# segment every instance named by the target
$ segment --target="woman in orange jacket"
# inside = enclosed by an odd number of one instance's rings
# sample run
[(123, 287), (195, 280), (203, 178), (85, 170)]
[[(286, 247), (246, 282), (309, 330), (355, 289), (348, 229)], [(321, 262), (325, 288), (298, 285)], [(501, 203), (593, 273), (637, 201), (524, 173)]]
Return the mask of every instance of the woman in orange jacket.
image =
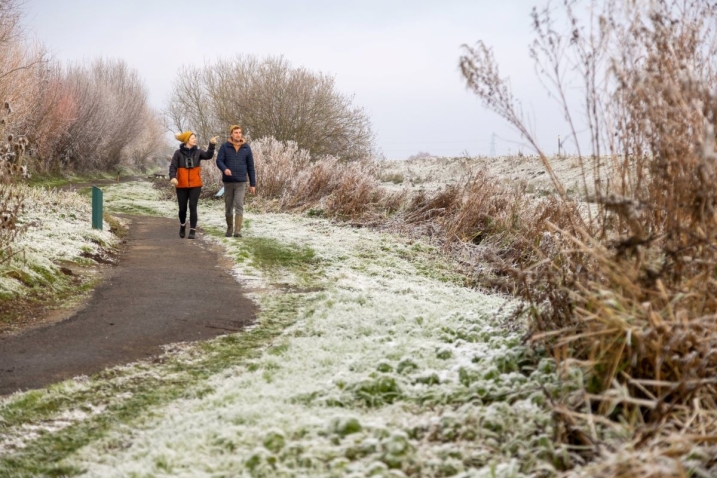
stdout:
[(180, 230), (179, 234), (181, 238), (185, 237), (187, 208), (189, 204), (190, 218), (190, 228), (188, 239), (194, 239), (198, 219), (197, 206), (202, 186), (200, 161), (213, 158), (217, 137), (212, 138), (206, 151), (197, 148), (197, 142), (196, 135), (189, 130), (175, 135), (175, 138), (181, 142), (180, 146), (173, 155), (169, 170), (169, 177), (176, 190), (179, 209)]

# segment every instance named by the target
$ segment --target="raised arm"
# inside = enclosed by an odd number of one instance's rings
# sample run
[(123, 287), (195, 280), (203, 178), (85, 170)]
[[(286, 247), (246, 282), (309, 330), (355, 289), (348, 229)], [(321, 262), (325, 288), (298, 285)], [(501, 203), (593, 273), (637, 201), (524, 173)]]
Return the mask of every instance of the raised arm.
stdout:
[(214, 155), (215, 149), (215, 144), (211, 143), (210, 142), (208, 148), (206, 151), (200, 150), (200, 156), (199, 154), (200, 161), (203, 160), (212, 159)]

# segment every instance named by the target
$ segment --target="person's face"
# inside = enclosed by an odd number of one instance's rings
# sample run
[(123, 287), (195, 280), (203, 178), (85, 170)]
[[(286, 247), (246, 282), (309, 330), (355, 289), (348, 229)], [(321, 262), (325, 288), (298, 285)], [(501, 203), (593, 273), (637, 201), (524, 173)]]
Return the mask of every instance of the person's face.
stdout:
[(187, 146), (191, 148), (197, 144), (197, 140), (196, 135), (192, 134), (188, 140), (187, 142)]
[(242, 138), (242, 130), (240, 129), (236, 129), (232, 131), (231, 136), (233, 142), (239, 142)]

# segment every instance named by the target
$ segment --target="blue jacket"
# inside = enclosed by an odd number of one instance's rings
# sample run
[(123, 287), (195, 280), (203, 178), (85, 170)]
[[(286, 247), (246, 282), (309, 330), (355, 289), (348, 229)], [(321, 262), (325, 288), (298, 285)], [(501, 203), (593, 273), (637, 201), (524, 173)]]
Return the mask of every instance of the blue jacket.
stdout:
[[(247, 143), (243, 142), (238, 149), (231, 142), (227, 141), (220, 148), (218, 153), (216, 162), (217, 166), (222, 172), (222, 180), (224, 183), (239, 182), (246, 182), (248, 174), (250, 186), (256, 186), (256, 181), (253, 157), (251, 149)], [(224, 172), (227, 168), (231, 171), (231, 176), (227, 176)]]

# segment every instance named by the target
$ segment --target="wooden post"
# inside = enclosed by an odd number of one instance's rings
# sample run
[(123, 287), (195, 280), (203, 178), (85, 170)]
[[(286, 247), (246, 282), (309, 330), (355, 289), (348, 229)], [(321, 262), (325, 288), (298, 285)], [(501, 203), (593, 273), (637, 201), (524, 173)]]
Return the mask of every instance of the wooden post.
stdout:
[(561, 154), (561, 139), (559, 134), (558, 136), (558, 156), (562, 155)]

